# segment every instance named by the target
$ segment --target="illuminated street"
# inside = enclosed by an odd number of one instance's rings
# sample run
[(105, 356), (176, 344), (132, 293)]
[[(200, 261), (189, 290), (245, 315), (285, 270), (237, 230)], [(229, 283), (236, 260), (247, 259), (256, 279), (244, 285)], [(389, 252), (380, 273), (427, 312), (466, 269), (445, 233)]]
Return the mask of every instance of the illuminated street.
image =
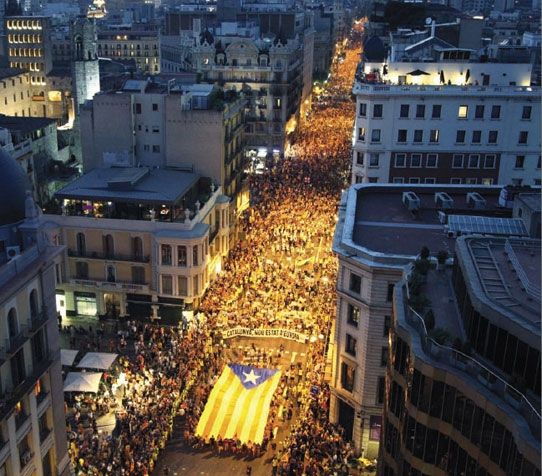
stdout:
[[(271, 474), (274, 465), (278, 474), (301, 474), (303, 468), (310, 474), (329, 474), (331, 462), (325, 454), (338, 454), (338, 470), (350, 454), (347, 446), (327, 420), (328, 391), (324, 384), (325, 368), (325, 350), (335, 309), (334, 289), (336, 265), (330, 250), (335, 220), (336, 204), (340, 190), (347, 185), (354, 104), (350, 100), (350, 90), (359, 55), (357, 47), (346, 49), (345, 58), (334, 63), (332, 76), (314, 102), (314, 109), (299, 131), (295, 131), (289, 158), (283, 162), (271, 164), (265, 174), (252, 176), (252, 197), (256, 204), (250, 211), (244, 226), (245, 235), (231, 255), (225, 268), (206, 296), (203, 306), (208, 325), (215, 324), (221, 330), (241, 327), (253, 329), (274, 328), (291, 330), (308, 336), (310, 345), (297, 344), (297, 357), (285, 350), (303, 369), (303, 377), (296, 381), (296, 392), (288, 391), (286, 397), (275, 403), (277, 408), (294, 407), (293, 420), (285, 422), (279, 417), (272, 421), (277, 409), (272, 409), (269, 425), (270, 432), (276, 427), (280, 429), (273, 443), (258, 451), (258, 457), (246, 456), (251, 450), (244, 447), (234, 447), (227, 459), (216, 461), (217, 446), (211, 449), (192, 434), (202, 405), (196, 402), (207, 397), (200, 391), (193, 406), (187, 410), (189, 417), (176, 423), (178, 438), (167, 446), (155, 472), (160, 475), (166, 466), (175, 474), (243, 474), (249, 464), (253, 474)], [(223, 341), (229, 346), (214, 357), (222, 362), (232, 361), (233, 349), (237, 360), (246, 359), (254, 349), (267, 355), (275, 353), (280, 341), (273, 339), (254, 339), (250, 348), (240, 338)], [(191, 440), (191, 447), (181, 440), (180, 425), (186, 439)], [(306, 454), (298, 448), (304, 443), (310, 448)], [(284, 368), (284, 353), (278, 366)], [(293, 343), (283, 340), (288, 349)]]

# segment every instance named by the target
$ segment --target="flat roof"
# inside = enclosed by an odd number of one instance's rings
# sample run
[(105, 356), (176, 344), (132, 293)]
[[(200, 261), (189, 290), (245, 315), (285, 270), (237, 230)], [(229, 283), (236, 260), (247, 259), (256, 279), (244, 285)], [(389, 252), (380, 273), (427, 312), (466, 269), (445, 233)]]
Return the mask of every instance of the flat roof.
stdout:
[[(415, 185), (411, 184), (375, 185), (364, 184), (357, 189), (355, 208), (355, 218), (352, 235), (354, 244), (375, 252), (387, 254), (413, 256), (418, 255), (422, 246), (427, 246), (435, 253), (440, 250), (454, 251), (455, 238), (449, 237), (444, 224), (439, 221), (439, 209), (435, 201), (435, 192), (445, 192), (453, 199), (452, 209), (443, 210), (445, 214), (511, 217), (512, 211), (498, 207), (499, 187), (462, 186), (448, 185)], [(420, 200), (419, 212), (414, 214), (402, 203), (403, 192), (413, 191)], [(486, 209), (476, 211), (467, 204), (467, 196), (468, 192), (478, 192), (486, 201)]]
[(524, 203), (531, 211), (536, 212), (541, 212), (541, 195), (536, 193), (520, 193), (517, 198)]
[(92, 170), (66, 186), (55, 194), (56, 198), (67, 199), (96, 200), (104, 201), (161, 204), (174, 205), (199, 181), (201, 175), (177, 170), (142, 167), (132, 167), (126, 168), (112, 167), (110, 168), (99, 168)]
[(540, 291), (541, 285), (541, 240), (493, 237), (470, 236), (459, 238), (457, 245), (457, 253), (467, 284), (479, 298), (483, 302), (488, 304), (502, 315), (539, 336), (541, 323)]
[(39, 117), (6, 116), (0, 114), (0, 126), (11, 131), (17, 131), (23, 133), (28, 133), (45, 127), (56, 122), (54, 119)]

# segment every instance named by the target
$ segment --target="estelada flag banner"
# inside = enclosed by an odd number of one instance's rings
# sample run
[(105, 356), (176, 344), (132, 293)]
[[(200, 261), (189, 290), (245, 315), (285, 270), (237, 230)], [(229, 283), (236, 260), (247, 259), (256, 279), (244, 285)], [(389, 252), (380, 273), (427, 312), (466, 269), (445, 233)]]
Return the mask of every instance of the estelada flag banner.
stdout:
[(259, 368), (250, 365), (228, 364), (224, 368), (218, 380), (212, 390), (196, 429), (196, 435), (207, 440), (212, 437), (226, 439), (234, 439), (246, 443), (250, 442), (258, 444), (262, 443), (272, 398), (280, 379), (281, 372), (275, 369)]

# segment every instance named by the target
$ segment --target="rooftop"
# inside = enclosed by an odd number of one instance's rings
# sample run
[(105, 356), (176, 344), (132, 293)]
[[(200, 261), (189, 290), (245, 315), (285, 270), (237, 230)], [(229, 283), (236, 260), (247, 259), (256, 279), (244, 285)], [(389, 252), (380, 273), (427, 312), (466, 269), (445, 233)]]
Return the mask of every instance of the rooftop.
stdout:
[(463, 271), (467, 274), (465, 278), (469, 285), (489, 306), (531, 333), (540, 337), (541, 312), (540, 308), (541, 266), (541, 249), (539, 240), (505, 238), (501, 237), (484, 237), (475, 236), (458, 239), (457, 249)]
[(532, 193), (522, 193), (518, 195), (518, 199), (522, 202), (533, 212), (541, 212), (541, 198), (540, 194)]
[[(503, 209), (498, 207), (500, 187), (428, 186), (408, 185), (361, 186), (357, 188), (355, 199), (355, 220), (353, 228), (353, 243), (374, 252), (398, 255), (416, 256), (423, 244), (435, 252), (442, 249), (453, 252), (456, 240), (448, 236), (445, 226), (439, 219), (440, 208), (435, 201), (435, 192), (445, 192), (453, 201), (452, 208), (445, 210), (445, 214), (498, 216), (507, 218), (511, 217), (511, 210)], [(409, 211), (403, 202), (403, 193), (413, 191), (420, 200), (419, 209), (416, 213)], [(487, 201), (484, 210), (475, 210), (467, 202), (468, 192), (477, 192)]]
[(49, 125), (57, 123), (54, 119), (39, 117), (26, 117), (6, 116), (0, 114), (0, 127), (5, 128), (11, 131), (15, 131), (23, 133), (29, 133), (43, 128)]
[(175, 205), (197, 183), (200, 178), (198, 174), (169, 169), (153, 169), (145, 167), (133, 168), (112, 168), (97, 168), (85, 174), (56, 193), (56, 198), (67, 199), (92, 200), (132, 203), (141, 203)]
[(0, 80), (20, 75), (26, 73), (26, 71), (21, 69), (15, 68), (0, 68)]

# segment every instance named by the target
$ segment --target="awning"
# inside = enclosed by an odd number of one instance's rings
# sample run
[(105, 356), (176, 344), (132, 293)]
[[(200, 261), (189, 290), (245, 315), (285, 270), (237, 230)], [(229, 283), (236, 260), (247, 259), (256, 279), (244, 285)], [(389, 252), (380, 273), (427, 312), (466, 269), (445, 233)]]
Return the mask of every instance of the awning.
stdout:
[(430, 75), (431, 74), (419, 69), (417, 69), (413, 71), (406, 74), (413, 76), (428, 75)]
[(72, 366), (74, 361), (76, 357), (79, 352), (78, 350), (65, 349), (61, 349), (61, 362), (62, 366)]
[(119, 354), (107, 353), (102, 353), (88, 352), (82, 359), (79, 363), (77, 367), (80, 368), (86, 368), (104, 370), (108, 370), (118, 355)]
[(99, 389), (99, 384), (103, 373), (83, 372), (69, 372), (64, 382), (64, 392), (86, 392), (97, 393)]

